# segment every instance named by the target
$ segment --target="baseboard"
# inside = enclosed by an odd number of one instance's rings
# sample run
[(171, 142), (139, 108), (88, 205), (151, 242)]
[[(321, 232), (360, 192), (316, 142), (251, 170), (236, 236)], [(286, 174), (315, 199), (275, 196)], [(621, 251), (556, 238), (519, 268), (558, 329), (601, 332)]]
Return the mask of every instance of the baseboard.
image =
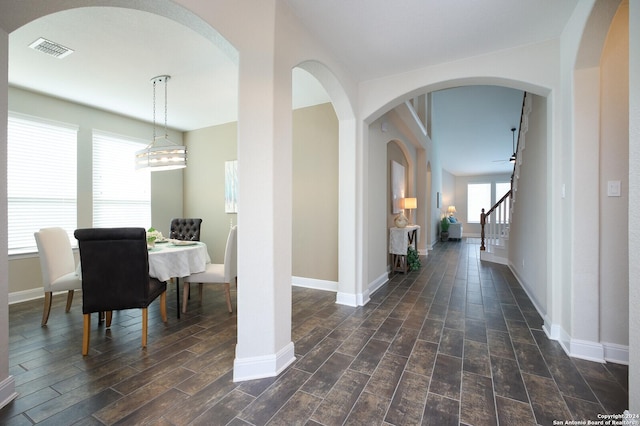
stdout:
[(15, 382), (14, 377), (10, 375), (1, 382), (0, 383), (0, 409), (1, 409), (15, 399), (19, 395), (15, 390)]
[(570, 344), (570, 350), (569, 355), (573, 357), (602, 363), (605, 362), (605, 355), (604, 346), (598, 342), (588, 341), (577, 339), (571, 339)]
[(629, 347), (627, 346), (613, 343), (588, 341), (577, 339), (572, 339), (570, 335), (561, 327), (557, 325), (550, 325), (546, 320), (543, 329), (549, 338), (559, 342), (566, 354), (571, 357), (602, 363), (609, 362), (620, 364), (629, 365)]
[(236, 357), (234, 361), (233, 376), (233, 382), (238, 382), (277, 376), (292, 363), (295, 361), (294, 343), (290, 342), (286, 346), (276, 353), (262, 356), (245, 358), (241, 359)]
[(342, 305), (354, 307), (363, 306), (367, 304), (370, 300), (370, 291), (367, 289), (360, 294), (356, 294), (348, 293), (338, 292), (336, 296), (336, 303)]
[[(16, 292), (12, 292), (8, 294), (8, 303), (9, 305), (13, 304), (41, 298), (44, 298), (44, 291), (42, 287), (21, 291)], [(53, 294), (58, 294), (58, 292)]]
[(611, 343), (603, 342), (604, 352), (604, 357), (607, 362), (611, 362), (620, 364), (629, 365), (629, 346), (622, 345)]
[(338, 282), (334, 281), (324, 280), (309, 278), (293, 276), (292, 279), (292, 285), (294, 286), (315, 289), (327, 291), (338, 292)]
[[(523, 283), (512, 264), (507, 265), (525, 293), (543, 319), (543, 330), (549, 339), (559, 342), (564, 351), (568, 356), (602, 363), (607, 360), (618, 363), (625, 363), (624, 360), (628, 363), (628, 347), (618, 345), (575, 339), (559, 325), (551, 323), (546, 313), (543, 313), (535, 298), (533, 298), (528, 289)], [(609, 354), (609, 358), (607, 358), (607, 350)]]
[(390, 273), (386, 272), (377, 277), (373, 282), (370, 283), (368, 287), (369, 291), (369, 294), (372, 294), (380, 288), (389, 281), (389, 274)]

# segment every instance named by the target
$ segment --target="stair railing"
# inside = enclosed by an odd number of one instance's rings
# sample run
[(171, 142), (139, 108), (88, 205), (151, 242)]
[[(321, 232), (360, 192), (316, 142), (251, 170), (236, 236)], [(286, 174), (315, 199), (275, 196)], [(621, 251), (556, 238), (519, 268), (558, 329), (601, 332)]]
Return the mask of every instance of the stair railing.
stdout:
[(494, 245), (498, 244), (500, 239), (508, 236), (509, 223), (510, 205), (512, 191), (510, 189), (504, 196), (485, 213), (485, 209), (483, 208), (480, 215), (481, 233), (481, 240), (480, 251), (486, 251), (486, 245)]
[(520, 129), (515, 150), (516, 160), (511, 177), (511, 189), (485, 213), (484, 207), (482, 210), (480, 219), (481, 227), (481, 242), (480, 251), (486, 251), (485, 239), (489, 245), (496, 245), (501, 238), (508, 236), (509, 225), (510, 219), (509, 215), (512, 202), (512, 195), (514, 191), (514, 179), (516, 171), (517, 162), (517, 158), (520, 154), (520, 142), (522, 134), (525, 117), (525, 110), (527, 106), (528, 96), (527, 92), (524, 92), (520, 120)]

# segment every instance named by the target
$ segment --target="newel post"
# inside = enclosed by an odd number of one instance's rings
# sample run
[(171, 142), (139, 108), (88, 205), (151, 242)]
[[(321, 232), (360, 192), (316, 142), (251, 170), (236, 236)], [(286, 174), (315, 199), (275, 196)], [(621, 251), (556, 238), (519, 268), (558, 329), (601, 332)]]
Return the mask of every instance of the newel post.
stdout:
[(485, 251), (485, 220), (486, 222), (485, 210), (486, 209), (482, 208), (480, 217), (481, 231), (481, 242), (480, 249), (481, 251)]

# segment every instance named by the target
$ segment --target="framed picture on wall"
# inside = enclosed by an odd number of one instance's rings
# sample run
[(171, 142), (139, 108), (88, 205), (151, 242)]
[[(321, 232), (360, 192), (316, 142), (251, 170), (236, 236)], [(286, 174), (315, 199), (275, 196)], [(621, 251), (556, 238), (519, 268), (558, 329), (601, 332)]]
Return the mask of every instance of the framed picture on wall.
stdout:
[(225, 161), (225, 213), (237, 213), (237, 160), (230, 161)]
[(392, 212), (394, 214), (400, 213), (402, 210), (400, 203), (405, 196), (405, 167), (399, 163), (392, 160), (391, 163), (391, 190)]

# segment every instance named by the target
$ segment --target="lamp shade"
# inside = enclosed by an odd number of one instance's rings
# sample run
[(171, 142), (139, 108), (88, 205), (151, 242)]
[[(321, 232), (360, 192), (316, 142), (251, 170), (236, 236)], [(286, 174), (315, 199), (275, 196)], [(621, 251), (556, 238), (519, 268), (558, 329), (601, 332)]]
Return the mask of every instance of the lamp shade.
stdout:
[(402, 208), (407, 209), (413, 209), (417, 208), (417, 199), (415, 198), (403, 198), (401, 204)]
[(135, 166), (137, 170), (146, 169), (153, 171), (160, 171), (177, 169), (186, 167), (187, 159), (187, 154), (186, 147), (174, 144), (167, 140), (165, 144), (151, 145), (142, 150), (136, 152), (135, 159)]
[(456, 207), (452, 205), (450, 207), (449, 205), (447, 212), (448, 210), (449, 215), (452, 215), (456, 213)]

